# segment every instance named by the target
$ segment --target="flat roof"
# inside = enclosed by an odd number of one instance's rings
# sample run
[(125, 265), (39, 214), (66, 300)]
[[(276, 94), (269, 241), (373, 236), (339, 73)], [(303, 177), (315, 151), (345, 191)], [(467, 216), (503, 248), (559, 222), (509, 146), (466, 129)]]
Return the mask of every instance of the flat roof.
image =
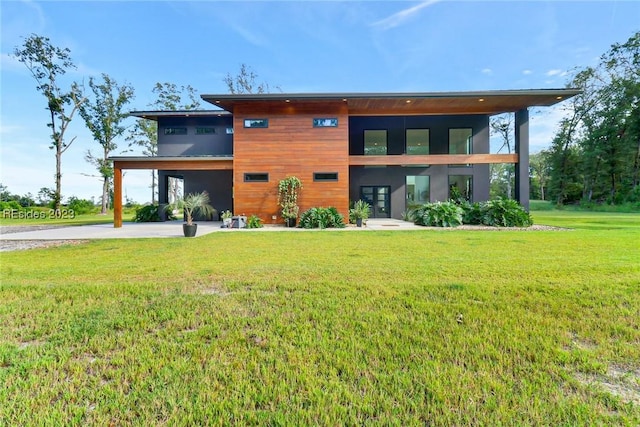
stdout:
[(347, 104), (349, 115), (414, 115), (423, 114), (427, 115), (450, 114), (497, 114), (517, 111), (534, 106), (550, 106), (579, 94), (580, 89), (540, 89), (455, 92), (414, 92), (392, 93), (281, 93), (253, 94), (219, 94), (201, 95), (202, 99), (233, 114), (236, 105), (250, 103), (289, 103), (292, 107), (297, 103), (311, 103), (315, 102), (330, 103), (342, 102)]
[(177, 110), (173, 111), (163, 110), (135, 111), (128, 112), (130, 116), (148, 119), (157, 121), (159, 117), (187, 117), (191, 116), (198, 117), (214, 117), (229, 116), (231, 113), (222, 109), (217, 109), (215, 110)]

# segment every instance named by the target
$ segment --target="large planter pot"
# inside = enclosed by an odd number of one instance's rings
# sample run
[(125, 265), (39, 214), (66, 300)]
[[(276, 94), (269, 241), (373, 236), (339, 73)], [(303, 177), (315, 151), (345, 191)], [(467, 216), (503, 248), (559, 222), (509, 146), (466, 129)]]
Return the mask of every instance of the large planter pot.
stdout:
[(291, 228), (296, 227), (297, 218), (287, 218), (286, 217), (285, 222), (286, 227), (290, 227)]
[(197, 228), (197, 224), (188, 224), (184, 223), (183, 226), (183, 232), (185, 237), (194, 237), (196, 234)]
[(363, 221), (363, 219), (361, 218), (357, 218), (356, 221), (356, 226), (358, 227), (362, 227)]

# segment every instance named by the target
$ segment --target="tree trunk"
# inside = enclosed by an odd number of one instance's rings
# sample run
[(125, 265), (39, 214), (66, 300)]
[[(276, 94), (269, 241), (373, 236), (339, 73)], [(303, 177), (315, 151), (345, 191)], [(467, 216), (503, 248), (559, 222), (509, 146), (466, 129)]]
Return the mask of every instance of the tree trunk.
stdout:
[(61, 160), (62, 154), (60, 142), (58, 142), (56, 146), (56, 164), (55, 183), (56, 187), (53, 201), (55, 210), (60, 210), (61, 204), (61, 197), (62, 199), (61, 190), (61, 180), (62, 176), (61, 171)]
[(106, 214), (108, 209), (109, 199), (109, 178), (107, 177), (103, 177), (102, 201), (101, 214)]
[(152, 183), (151, 187), (152, 195), (151, 201), (152, 205), (155, 205), (156, 201), (156, 171), (151, 169)]

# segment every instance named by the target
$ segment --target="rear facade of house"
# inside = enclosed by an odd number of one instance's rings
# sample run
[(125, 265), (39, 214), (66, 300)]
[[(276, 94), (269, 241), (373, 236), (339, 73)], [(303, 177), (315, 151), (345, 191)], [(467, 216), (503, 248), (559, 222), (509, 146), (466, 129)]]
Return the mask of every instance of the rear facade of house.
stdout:
[[(116, 226), (121, 224), (122, 171), (128, 169), (158, 169), (160, 203), (169, 203), (169, 177), (183, 178), (184, 193), (207, 191), (217, 211), (228, 210), (240, 215), (257, 215), (266, 223), (283, 223), (277, 203), (277, 182), (288, 176), (297, 176), (303, 184), (299, 202), (301, 212), (313, 207), (334, 206), (347, 218), (349, 203), (363, 198), (372, 206), (371, 218), (399, 218), (412, 205), (461, 197), (471, 201), (489, 200), (490, 163), (513, 163), (515, 167), (515, 196), (524, 206), (528, 206), (529, 180), (528, 162), (529, 124), (528, 108), (532, 106), (549, 106), (575, 95), (577, 91), (569, 89), (546, 90), (434, 93), (203, 95), (203, 99), (216, 106), (216, 110), (198, 111), (132, 111), (133, 116), (158, 121), (158, 151), (156, 157), (114, 157)], [(502, 113), (515, 113), (515, 154), (490, 154), (490, 116)]]

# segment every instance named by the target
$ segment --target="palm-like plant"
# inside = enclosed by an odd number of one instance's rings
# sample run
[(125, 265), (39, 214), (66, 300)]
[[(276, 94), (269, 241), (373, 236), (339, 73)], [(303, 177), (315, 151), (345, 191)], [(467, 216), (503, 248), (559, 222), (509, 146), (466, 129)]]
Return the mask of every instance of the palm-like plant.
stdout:
[(209, 204), (210, 200), (208, 193), (204, 192), (187, 194), (183, 199), (178, 202), (178, 207), (184, 209), (186, 224), (191, 226), (193, 223), (193, 215), (200, 213), (206, 216), (210, 216), (217, 211)]

